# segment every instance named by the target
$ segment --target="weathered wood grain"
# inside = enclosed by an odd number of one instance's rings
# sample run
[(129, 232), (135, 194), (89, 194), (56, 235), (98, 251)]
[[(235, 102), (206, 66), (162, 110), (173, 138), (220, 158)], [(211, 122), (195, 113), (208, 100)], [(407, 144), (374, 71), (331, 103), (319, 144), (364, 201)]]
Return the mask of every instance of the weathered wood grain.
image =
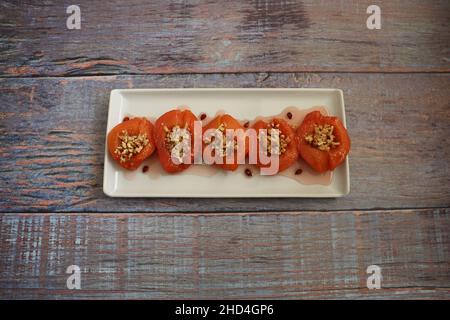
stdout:
[[(280, 74), (233, 74), (229, 75), (125, 76), (18, 79), (0, 79), (0, 154), (0, 212), (46, 212), (50, 211), (83, 212), (142, 212), (279, 211), (395, 208), (450, 207), (450, 148), (446, 140), (450, 133), (450, 77), (445, 74)], [(351, 192), (349, 196), (338, 199), (273, 199), (266, 201), (255, 199), (119, 199), (107, 198), (102, 191), (104, 145), (109, 93), (112, 88), (151, 87), (329, 87), (342, 88), (345, 93), (349, 133), (352, 139), (352, 149), (350, 154)]]
[(342, 1), (327, 0), (283, 1), (256, 0), (250, 1), (200, 1), (164, 0), (150, 1), (140, 0), (126, 1), (116, 0), (104, 1), (100, 4), (86, 0), (77, 1), (81, 9), (81, 30), (67, 30), (66, 25), (66, 7), (74, 3), (66, 1), (7, 1), (0, 2), (0, 77), (14, 76), (128, 74), (215, 72), (338, 72), (342, 71), (371, 72), (450, 71), (450, 35), (449, 31), (450, 1), (418, 0), (405, 2), (398, 0), (376, 0), (382, 11), (382, 30), (370, 30), (366, 28), (367, 8), (373, 1), (348, 0)]
[[(241, 214), (93, 214), (3, 214), (0, 218), (0, 298), (216, 298), (433, 298), (450, 299), (450, 209), (416, 210), (353, 212), (324, 212)], [(81, 290), (67, 291), (65, 270), (73, 263), (81, 268)], [(382, 268), (381, 290), (369, 290), (366, 286), (368, 266), (375, 264)]]

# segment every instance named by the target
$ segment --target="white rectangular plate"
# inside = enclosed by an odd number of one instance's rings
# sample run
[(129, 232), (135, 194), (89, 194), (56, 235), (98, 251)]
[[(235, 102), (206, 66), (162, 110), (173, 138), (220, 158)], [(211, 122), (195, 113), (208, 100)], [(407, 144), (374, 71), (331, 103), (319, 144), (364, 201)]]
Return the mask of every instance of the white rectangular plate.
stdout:
[[(158, 162), (156, 153), (137, 170), (132, 172), (120, 168), (112, 159), (105, 147), (105, 159), (103, 189), (105, 194), (112, 197), (339, 197), (348, 194), (350, 189), (348, 156), (343, 164), (334, 171), (330, 185), (306, 185), (285, 176), (262, 176), (256, 173), (250, 178), (243, 174), (243, 168), (230, 173), (215, 167), (209, 175), (196, 175), (193, 166), (184, 172), (173, 174), (161, 174), (162, 170)], [(259, 116), (277, 115), (288, 106), (294, 106), (306, 109), (317, 106), (324, 106), (329, 114), (339, 117), (345, 125), (345, 110), (342, 90), (334, 89), (125, 89), (111, 91), (107, 128), (107, 133), (126, 116), (144, 116), (153, 120), (168, 111), (178, 106), (188, 106), (196, 116), (203, 113), (213, 116), (216, 112), (224, 110), (238, 119), (253, 119)], [(149, 171), (144, 174), (141, 169), (145, 165), (149, 165)]]

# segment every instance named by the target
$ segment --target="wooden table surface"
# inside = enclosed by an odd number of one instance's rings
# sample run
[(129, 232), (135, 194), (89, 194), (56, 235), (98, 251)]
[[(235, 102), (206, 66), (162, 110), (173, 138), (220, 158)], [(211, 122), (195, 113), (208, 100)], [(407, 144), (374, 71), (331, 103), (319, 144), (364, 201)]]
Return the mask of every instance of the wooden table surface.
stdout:
[[(268, 1), (187, 1), (183, 0), (77, 1), (81, 9), (81, 30), (66, 29), (68, 1), (9, 1), (0, 1), (0, 298), (216, 298), (450, 298), (450, 2), (446, 0), (376, 0), (381, 9), (382, 30), (368, 30), (366, 9), (373, 1), (340, 0)], [(353, 142), (350, 156), (351, 192), (347, 197), (336, 199), (112, 199), (102, 193), (104, 145), (109, 94), (114, 88), (165, 88), (170, 87), (328, 87), (344, 89), (349, 132)], [(378, 265), (382, 272), (381, 290), (369, 290), (366, 285), (368, 265)], [(73, 264), (81, 267), (81, 290), (68, 290), (66, 268)]]

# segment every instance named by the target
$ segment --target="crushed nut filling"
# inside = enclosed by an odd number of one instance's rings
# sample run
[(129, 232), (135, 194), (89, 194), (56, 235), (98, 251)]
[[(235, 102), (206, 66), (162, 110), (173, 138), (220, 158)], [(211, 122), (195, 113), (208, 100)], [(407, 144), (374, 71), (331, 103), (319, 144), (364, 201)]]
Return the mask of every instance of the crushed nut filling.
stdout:
[(305, 136), (305, 141), (314, 147), (320, 150), (324, 151), (328, 151), (332, 148), (337, 147), (340, 143), (335, 140), (335, 136), (333, 134), (334, 126), (326, 124), (325, 126), (319, 125), (320, 126), (314, 125), (314, 134), (309, 134)]
[(128, 135), (127, 131), (125, 129), (119, 137), (120, 141), (119, 145), (114, 152), (120, 156), (120, 161), (121, 163), (131, 159), (131, 157), (137, 154), (142, 151), (142, 150), (149, 142), (146, 134), (141, 134), (132, 136)]
[(290, 138), (281, 133), (279, 129), (279, 124), (272, 123), (268, 124), (267, 137), (266, 143), (267, 155), (269, 156), (273, 154), (276, 155), (280, 155), (285, 153), (288, 145), (290, 142)]
[[(225, 134), (226, 128), (226, 124), (222, 122), (218, 128), (217, 128), (212, 136), (203, 140), (207, 145), (211, 145), (214, 152), (218, 152), (221, 157), (224, 157), (231, 154), (235, 150), (237, 150), (237, 142), (233, 139), (234, 140), (227, 139)], [(216, 140), (215, 137), (220, 137)]]
[(166, 135), (165, 139), (165, 143), (167, 150), (172, 154), (170, 155), (174, 157), (181, 163), (183, 162), (184, 150), (189, 150), (190, 146), (190, 139), (191, 135), (186, 123), (183, 129), (179, 125), (175, 125), (170, 131), (165, 125), (164, 128)]

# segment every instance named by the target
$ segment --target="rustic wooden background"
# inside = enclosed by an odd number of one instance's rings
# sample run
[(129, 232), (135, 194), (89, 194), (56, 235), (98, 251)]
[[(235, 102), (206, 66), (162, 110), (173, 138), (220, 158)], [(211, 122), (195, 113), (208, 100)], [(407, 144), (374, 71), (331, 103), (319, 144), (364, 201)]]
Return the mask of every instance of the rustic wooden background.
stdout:
[[(450, 0), (376, 0), (382, 11), (382, 30), (366, 29), (367, 9), (373, 1), (342, 0), (266, 1), (143, 1), (79, 1), (82, 19), (81, 30), (66, 30), (66, 8), (72, 1), (0, 1), (0, 298), (433, 298), (450, 299)], [(350, 157), (351, 195), (341, 199), (134, 199), (110, 199), (102, 193), (104, 144), (109, 93), (113, 88), (157, 88), (161, 87), (332, 87), (344, 89), (352, 149)], [(65, 269), (72, 264), (82, 267), (81, 290), (67, 290)], [(368, 290), (366, 268), (374, 263), (382, 268), (382, 290)]]

